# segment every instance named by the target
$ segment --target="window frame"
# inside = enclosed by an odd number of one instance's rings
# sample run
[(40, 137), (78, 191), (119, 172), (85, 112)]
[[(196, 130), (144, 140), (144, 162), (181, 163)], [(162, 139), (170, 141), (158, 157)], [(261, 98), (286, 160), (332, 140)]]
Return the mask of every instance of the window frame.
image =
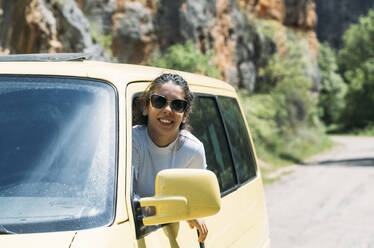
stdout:
[[(250, 147), (250, 156), (251, 156), (254, 168), (255, 175), (247, 179), (242, 182), (240, 182), (240, 176), (238, 170), (237, 172), (239, 184), (242, 185), (253, 180), (253, 179), (258, 177), (258, 169), (256, 155), (255, 157), (254, 145), (250, 134), (248, 125), (245, 119), (244, 113), (243, 113), (239, 102), (237, 98), (226, 96), (217, 96), (217, 102), (218, 106), (220, 105), (218, 97), (224, 97), (230, 99), (234, 99), (237, 104), (238, 109), (242, 118), (248, 138), (248, 140)], [(222, 121), (225, 123), (222, 112), (222, 110), (220, 110), (221, 116)], [(226, 135), (229, 136), (227, 126), (225, 125)], [(232, 157), (234, 160), (232, 150), (230, 150), (232, 153)], [(239, 170), (236, 166), (235, 169)], [(230, 147), (231, 145), (231, 140), (230, 142)], [(233, 161), (234, 165), (235, 167), (235, 161), (234, 163)]]
[(236, 168), (235, 167), (232, 150), (230, 141), (227, 134), (227, 129), (223, 119), (222, 113), (219, 107), (217, 99), (217, 95), (207, 94), (203, 94), (197, 93), (199, 94), (194, 94), (194, 102), (200, 100), (200, 98), (206, 98), (211, 99), (214, 101), (214, 105), (215, 105), (219, 120), (218, 120), (221, 124), (223, 128), (223, 130), (229, 153), (229, 155), (232, 165), (232, 170), (234, 181), (234, 185), (228, 189), (224, 191), (221, 192), (221, 197), (222, 197), (230, 193), (238, 188), (239, 180), (239, 179)]
[[(254, 146), (252, 140), (250, 139), (250, 135), (247, 124), (244, 119), (243, 113), (239, 102), (237, 98), (231, 96), (215, 94), (201, 93), (193, 93), (194, 97), (194, 101), (198, 101), (199, 98), (202, 97), (213, 99), (217, 108), (218, 116), (219, 114), (219, 119), (222, 124), (224, 128), (225, 138), (227, 142), (229, 148), (230, 156), (233, 166), (233, 170), (235, 182), (234, 186), (226, 190), (221, 192), (221, 198), (235, 191), (239, 188), (257, 178), (259, 174), (258, 173), (257, 162), (254, 151)], [(251, 149), (250, 150), (251, 156), (253, 161), (253, 165), (255, 170), (255, 175), (240, 183), (239, 171), (238, 166), (235, 162), (233, 155), (233, 146), (229, 138), (230, 137), (228, 131), (223, 115), (221, 107), (219, 101), (219, 97), (224, 97), (233, 99), (237, 102), (241, 115), (246, 126), (246, 131), (248, 135), (249, 139), (248, 141)]]

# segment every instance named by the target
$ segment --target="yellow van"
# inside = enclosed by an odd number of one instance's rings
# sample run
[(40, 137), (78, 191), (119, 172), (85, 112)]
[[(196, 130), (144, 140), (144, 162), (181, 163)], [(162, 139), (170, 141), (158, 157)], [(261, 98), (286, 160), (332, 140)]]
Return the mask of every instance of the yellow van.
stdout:
[[(178, 72), (190, 85), (195, 97), (191, 117), (192, 133), (203, 142), (209, 170), (165, 170), (158, 175), (154, 197), (138, 199), (132, 192), (132, 115), (134, 100), (145, 88), (150, 81), (168, 70), (143, 66), (89, 61), (81, 54), (42, 54), (38, 55), (12, 55), (0, 57), (0, 248), (33, 247), (41, 248), (166, 247), (270, 247), (266, 208), (262, 181), (252, 141), (234, 88), (225, 82), (196, 74)], [(209, 232), (205, 244), (198, 244), (196, 230), (190, 228), (184, 220), (198, 217), (205, 217)], [(139, 208), (148, 205), (156, 206), (156, 216), (143, 217)]]

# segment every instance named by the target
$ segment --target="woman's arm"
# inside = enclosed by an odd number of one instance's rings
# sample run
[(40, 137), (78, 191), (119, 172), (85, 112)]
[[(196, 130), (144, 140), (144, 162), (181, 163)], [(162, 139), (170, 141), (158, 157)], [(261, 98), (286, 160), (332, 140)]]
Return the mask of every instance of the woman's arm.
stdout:
[(204, 242), (208, 234), (208, 230), (207, 225), (206, 225), (204, 220), (202, 219), (195, 219), (191, 220), (188, 220), (187, 223), (189, 224), (190, 228), (194, 228), (196, 227), (199, 232), (199, 236), (198, 241), (202, 243)]

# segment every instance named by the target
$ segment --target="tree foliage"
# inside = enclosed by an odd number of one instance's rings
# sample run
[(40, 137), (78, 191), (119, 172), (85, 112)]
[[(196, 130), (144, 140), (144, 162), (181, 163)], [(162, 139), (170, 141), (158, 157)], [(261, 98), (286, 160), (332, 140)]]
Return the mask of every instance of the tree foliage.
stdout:
[(262, 68), (259, 73), (259, 80), (256, 86), (256, 93), (248, 97), (242, 90), (240, 94), (246, 115), (260, 158), (266, 160), (272, 157), (276, 157), (294, 162), (299, 162), (308, 155), (313, 153), (315, 147), (324, 147), (325, 137), (318, 118), (317, 98), (313, 92), (313, 83), (309, 73), (310, 68), (316, 68), (316, 63), (311, 56), (303, 40), (298, 38), (295, 34), (291, 33), (282, 45), (285, 52), (283, 55), (275, 54), (266, 67)]
[(348, 84), (348, 90), (346, 98), (346, 106), (342, 120), (347, 128), (362, 128), (374, 122), (374, 41), (374, 11), (370, 10), (367, 16), (361, 17), (358, 23), (351, 25), (349, 29), (343, 34), (343, 47), (339, 52), (338, 63), (346, 81)]
[(347, 87), (342, 78), (338, 72), (338, 68), (335, 53), (327, 43), (321, 43), (319, 46), (319, 52), (318, 63), (320, 70), (320, 77), (321, 89), (320, 87), (318, 106), (319, 106), (322, 120), (327, 124), (337, 123), (339, 119), (345, 106), (345, 96), (347, 89)]
[(280, 133), (296, 133), (299, 126), (314, 126), (318, 121), (316, 103), (311, 93), (312, 83), (308, 73), (308, 66), (311, 66), (311, 61), (306, 48), (296, 41), (290, 41), (284, 45), (288, 51), (283, 56), (275, 55), (270, 61), (267, 66), (260, 71), (260, 76), (261, 80), (258, 91), (264, 93), (269, 93), (273, 99), (275, 111), (275, 117)]
[(195, 47), (195, 45), (192, 40), (188, 40), (185, 44), (176, 44), (168, 48), (165, 54), (161, 54), (158, 52), (153, 53), (152, 59), (147, 63), (148, 65), (177, 70), (187, 71), (190, 72), (197, 73), (217, 78), (220, 78), (220, 72), (217, 66), (213, 61), (213, 58), (215, 55), (213, 51), (209, 51), (205, 54)]

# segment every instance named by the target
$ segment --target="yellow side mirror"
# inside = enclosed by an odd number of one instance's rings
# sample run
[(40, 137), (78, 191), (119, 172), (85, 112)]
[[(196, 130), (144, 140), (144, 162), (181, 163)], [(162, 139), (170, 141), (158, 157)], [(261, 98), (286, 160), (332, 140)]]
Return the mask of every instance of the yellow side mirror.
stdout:
[(214, 173), (210, 171), (201, 169), (168, 169), (162, 171), (157, 174), (155, 185), (155, 196), (142, 198), (140, 200), (141, 207), (154, 206), (156, 210), (156, 214), (153, 216), (143, 218), (143, 225), (151, 225), (168, 223), (204, 217), (216, 214), (220, 209), (220, 192), (218, 182)]

